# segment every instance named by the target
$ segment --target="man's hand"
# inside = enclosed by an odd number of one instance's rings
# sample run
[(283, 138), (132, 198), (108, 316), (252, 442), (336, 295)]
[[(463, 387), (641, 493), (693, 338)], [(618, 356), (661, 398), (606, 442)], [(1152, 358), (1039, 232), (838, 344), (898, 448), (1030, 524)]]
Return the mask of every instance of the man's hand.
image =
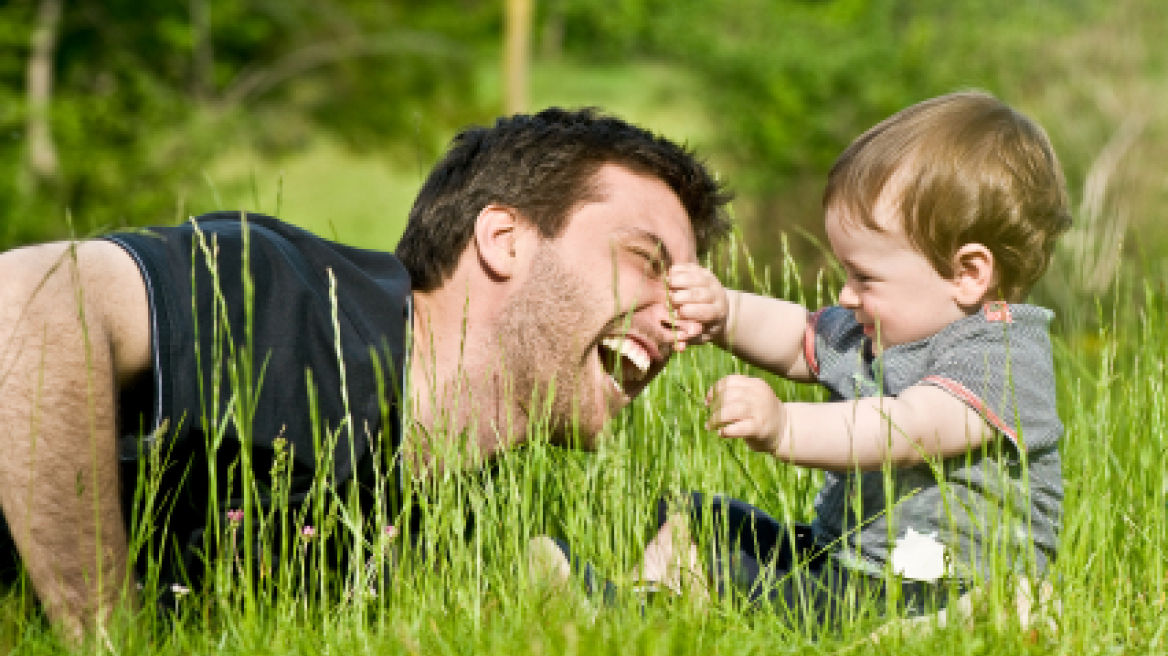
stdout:
[(707, 343), (724, 334), (728, 319), (729, 305), (727, 292), (715, 275), (705, 268), (695, 264), (680, 264), (672, 267), (667, 274), (670, 293), (670, 301), (680, 320), (676, 347), (679, 352), (690, 344), (697, 345)]
[(769, 384), (760, 379), (741, 375), (729, 375), (717, 382), (711, 389), (707, 397), (711, 412), (707, 427), (725, 438), (742, 439), (753, 450), (777, 456), (787, 428), (787, 411), (783, 402), (777, 398)]

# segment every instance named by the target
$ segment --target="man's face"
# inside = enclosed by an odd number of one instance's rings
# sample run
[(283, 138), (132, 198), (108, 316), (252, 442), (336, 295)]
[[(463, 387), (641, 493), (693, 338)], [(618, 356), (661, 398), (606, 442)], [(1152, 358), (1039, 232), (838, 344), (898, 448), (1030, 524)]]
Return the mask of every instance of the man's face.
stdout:
[(679, 200), (663, 182), (611, 165), (603, 167), (595, 176), (596, 197), (574, 208), (560, 237), (543, 242), (527, 270), (525, 279), (502, 313), (499, 337), (514, 384), (514, 399), (529, 421), (547, 417), (556, 439), (565, 443), (575, 437), (575, 444), (589, 449), (606, 421), (631, 401), (665, 365), (672, 352), (673, 328), (664, 275), (671, 264), (696, 262), (696, 245), (690, 220)]

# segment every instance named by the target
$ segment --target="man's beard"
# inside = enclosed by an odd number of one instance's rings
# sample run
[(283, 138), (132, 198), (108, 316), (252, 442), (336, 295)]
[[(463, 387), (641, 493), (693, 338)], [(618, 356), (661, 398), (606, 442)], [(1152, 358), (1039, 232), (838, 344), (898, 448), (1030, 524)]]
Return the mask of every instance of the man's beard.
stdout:
[(603, 426), (607, 412), (584, 376), (590, 351), (586, 348), (595, 336), (587, 333), (589, 327), (600, 328), (596, 313), (603, 307), (604, 299), (592, 298), (580, 277), (567, 269), (552, 248), (544, 245), (534, 257), (528, 279), (502, 311), (498, 325), (498, 341), (501, 347), (500, 365), (506, 368), (497, 379), (503, 381), (505, 389), (500, 390), (499, 427), (511, 431), (510, 441), (522, 439), (532, 421), (536, 430), (546, 427), (553, 442), (588, 448)]

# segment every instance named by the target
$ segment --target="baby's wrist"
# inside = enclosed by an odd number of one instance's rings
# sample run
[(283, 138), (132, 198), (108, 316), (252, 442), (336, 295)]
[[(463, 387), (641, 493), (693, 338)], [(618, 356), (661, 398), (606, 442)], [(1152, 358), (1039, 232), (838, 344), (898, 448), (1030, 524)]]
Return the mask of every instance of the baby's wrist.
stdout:
[(789, 442), (790, 436), (788, 430), (788, 409), (785, 403), (776, 398), (774, 410), (775, 416), (774, 425), (768, 436), (768, 445), (770, 453), (777, 458), (786, 460), (785, 455), (789, 455)]

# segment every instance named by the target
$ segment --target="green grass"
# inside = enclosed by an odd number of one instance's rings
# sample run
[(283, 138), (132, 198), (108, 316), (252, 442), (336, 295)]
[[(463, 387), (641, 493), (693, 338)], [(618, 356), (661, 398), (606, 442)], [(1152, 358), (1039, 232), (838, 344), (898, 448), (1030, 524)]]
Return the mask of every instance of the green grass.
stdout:
[[(530, 447), (501, 457), (495, 476), (447, 476), (411, 499), (430, 514), (426, 538), (441, 549), (403, 552), (395, 579), (377, 582), (377, 596), (362, 595), (341, 572), (323, 578), (307, 547), (257, 597), (231, 562), (219, 562), (215, 590), (183, 599), (174, 623), (148, 617), (116, 621), (103, 643), (75, 651), (129, 653), (562, 654), (789, 653), (937, 654), (1168, 653), (1168, 456), (1164, 358), (1168, 343), (1168, 296), (1161, 283), (1163, 262), (1149, 257), (1146, 279), (1125, 269), (1123, 282), (1098, 299), (1108, 314), (1098, 317), (1080, 297), (1075, 320), (1060, 322), (1055, 336), (1060, 412), (1067, 429), (1062, 445), (1066, 489), (1061, 557), (1050, 577), (1063, 606), (1058, 631), (1027, 632), (983, 614), (970, 625), (915, 633), (872, 644), (867, 639), (880, 620), (862, 616), (830, 636), (788, 629), (768, 612), (751, 612), (729, 601), (703, 607), (688, 600), (650, 606), (642, 616), (631, 596), (610, 610), (530, 581), (523, 562), (527, 537), (544, 533), (567, 537), (579, 553), (619, 580), (632, 569), (651, 530), (655, 499), (663, 493), (692, 489), (727, 493), (794, 520), (809, 520), (818, 476), (721, 441), (703, 429), (704, 411), (684, 390), (702, 390), (727, 372), (747, 370), (710, 346), (681, 355), (614, 425), (601, 451), (591, 455), (547, 447), (540, 427), (533, 426)], [(349, 244), (392, 250), (425, 167), (404, 166), (318, 139), (299, 154), (268, 162), (247, 151), (229, 151), (209, 172), (199, 203), (267, 212)], [(650, 64), (595, 69), (563, 62), (535, 67), (532, 105), (598, 105), (700, 147), (713, 141), (711, 122), (686, 93), (692, 87), (678, 71)], [(47, 629), (25, 590), (17, 588), (0, 601), (0, 649), (29, 653), (69, 653)], [(798, 289), (789, 264), (773, 275), (775, 293), (816, 306), (827, 300), (829, 289)], [(402, 544), (377, 534), (375, 520), (364, 546), (395, 554)], [(816, 398), (814, 388), (775, 383), (782, 398)], [(468, 509), (479, 519), (473, 540), (461, 539)], [(759, 266), (742, 262), (733, 270), (766, 279)], [(324, 528), (328, 516), (305, 520)], [(337, 519), (341, 504), (322, 511)]]
[[(393, 555), (398, 564), (394, 578), (353, 583), (366, 573), (362, 566), (331, 573), (320, 566), (312, 542), (295, 536), (289, 562), (270, 578), (225, 559), (215, 562), (214, 588), (180, 600), (174, 622), (148, 616), (113, 623), (101, 647), (116, 653), (575, 654), (780, 653), (951, 654), (1052, 653), (1163, 653), (1168, 650), (1167, 568), (1168, 414), (1163, 353), (1168, 346), (1168, 298), (1155, 284), (1131, 281), (1113, 290), (1115, 314), (1100, 319), (1105, 328), (1089, 334), (1055, 334), (1060, 409), (1067, 431), (1062, 444), (1066, 489), (1061, 556), (1050, 577), (1063, 608), (1057, 629), (1024, 630), (995, 614), (1009, 603), (999, 599), (968, 625), (908, 633), (873, 644), (868, 639), (881, 620), (861, 615), (830, 634), (784, 626), (769, 610), (751, 610), (730, 599), (703, 605), (688, 597), (639, 609), (631, 594), (607, 609), (581, 595), (548, 589), (529, 577), (524, 561), (526, 539), (541, 533), (569, 538), (578, 553), (621, 582), (631, 572), (652, 529), (654, 502), (660, 495), (691, 489), (725, 493), (755, 503), (777, 516), (807, 521), (818, 477), (718, 439), (703, 428), (705, 410), (689, 396), (729, 372), (747, 369), (711, 346), (687, 350), (613, 426), (598, 453), (584, 454), (549, 447), (540, 425), (530, 426), (530, 446), (501, 456), (492, 475), (443, 473), (433, 485), (411, 490), (408, 507), (426, 509), (425, 549), (402, 549), (403, 538), (389, 539), (378, 528), (394, 518), (374, 518), (365, 533), (345, 524), (346, 499), (327, 498), (313, 516), (294, 520), (345, 536), (381, 562)], [(2, 603), (0, 644), (29, 654), (65, 652), (18, 590)], [(793, 271), (779, 271), (772, 291), (793, 300), (819, 294), (793, 286)], [(781, 398), (818, 398), (815, 388), (776, 381)], [(473, 511), (477, 529), (465, 540), (466, 516)], [(231, 527), (220, 527), (222, 539), (233, 539)]]

